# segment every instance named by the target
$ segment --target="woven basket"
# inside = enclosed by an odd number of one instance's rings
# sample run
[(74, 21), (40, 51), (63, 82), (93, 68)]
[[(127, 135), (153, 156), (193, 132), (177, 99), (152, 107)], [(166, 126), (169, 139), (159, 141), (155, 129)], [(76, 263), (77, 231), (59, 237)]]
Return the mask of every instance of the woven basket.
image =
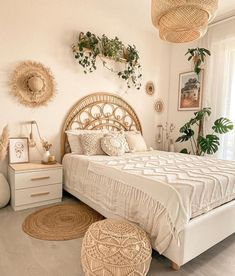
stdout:
[(217, 8), (218, 4), (218, 0), (177, 0), (152, 0), (152, 19), (153, 25), (159, 29), (159, 34), (161, 39), (171, 42), (179, 43), (188, 42), (195, 40), (201, 37), (206, 33), (207, 29), (208, 23), (213, 17)]

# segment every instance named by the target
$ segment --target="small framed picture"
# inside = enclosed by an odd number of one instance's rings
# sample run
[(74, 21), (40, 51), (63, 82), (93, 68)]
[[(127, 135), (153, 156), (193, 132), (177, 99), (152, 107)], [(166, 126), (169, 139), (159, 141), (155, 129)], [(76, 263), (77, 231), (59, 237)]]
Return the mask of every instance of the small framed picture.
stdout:
[(203, 76), (204, 72), (203, 69), (199, 75), (199, 77), (195, 72), (191, 72), (181, 73), (179, 77), (179, 82), (178, 103), (178, 110), (180, 111), (195, 110), (199, 110), (201, 107), (202, 98), (203, 86)]
[(9, 141), (9, 163), (13, 164), (16, 163), (28, 163), (29, 161), (29, 151), (28, 138), (26, 137), (20, 137), (18, 138), (10, 138)]

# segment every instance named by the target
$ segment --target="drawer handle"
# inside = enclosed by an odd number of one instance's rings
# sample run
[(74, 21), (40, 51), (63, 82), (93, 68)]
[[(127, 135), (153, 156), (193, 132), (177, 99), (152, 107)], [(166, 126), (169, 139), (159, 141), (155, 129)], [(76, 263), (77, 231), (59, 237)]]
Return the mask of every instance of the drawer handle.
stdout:
[(31, 197), (41, 196), (50, 194), (50, 192), (40, 192), (42, 193), (37, 193), (31, 194)]
[(31, 178), (31, 181), (36, 181), (41, 180), (50, 179), (50, 177), (49, 176), (45, 176), (43, 177)]

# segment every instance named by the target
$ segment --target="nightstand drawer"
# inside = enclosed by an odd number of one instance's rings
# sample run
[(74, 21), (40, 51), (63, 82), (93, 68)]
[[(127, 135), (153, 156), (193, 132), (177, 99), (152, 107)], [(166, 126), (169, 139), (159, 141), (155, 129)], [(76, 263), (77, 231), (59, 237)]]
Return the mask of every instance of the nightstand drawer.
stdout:
[(15, 175), (15, 188), (16, 190), (24, 188), (35, 187), (53, 184), (61, 183), (62, 175), (62, 170), (60, 169), (55, 169), (53, 170), (46, 170), (31, 172), (27, 172), (16, 174)]
[(25, 205), (28, 204), (45, 201), (60, 198), (62, 197), (62, 184), (53, 184), (55, 185), (51, 185), (39, 187), (24, 189), (19, 190), (15, 191), (15, 206)]

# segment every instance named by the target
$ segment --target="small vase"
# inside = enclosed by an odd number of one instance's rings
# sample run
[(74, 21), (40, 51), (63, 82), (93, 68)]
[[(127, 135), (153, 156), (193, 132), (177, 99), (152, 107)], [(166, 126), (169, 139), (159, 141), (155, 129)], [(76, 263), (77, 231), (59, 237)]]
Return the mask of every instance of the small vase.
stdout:
[(43, 155), (42, 159), (44, 163), (48, 163), (50, 154), (49, 150), (47, 151), (45, 151)]
[(164, 149), (162, 150), (166, 151), (169, 151), (169, 140), (167, 137), (164, 143)]

